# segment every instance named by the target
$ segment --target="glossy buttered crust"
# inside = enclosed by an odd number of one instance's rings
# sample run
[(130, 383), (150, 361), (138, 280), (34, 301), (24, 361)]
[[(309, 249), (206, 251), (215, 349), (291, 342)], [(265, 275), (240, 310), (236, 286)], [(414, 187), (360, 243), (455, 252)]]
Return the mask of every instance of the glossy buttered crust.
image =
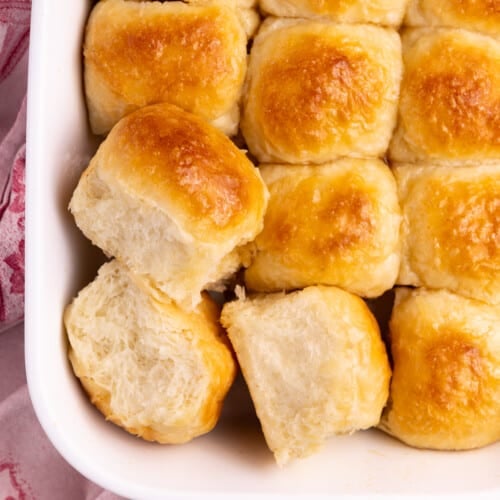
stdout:
[(402, 230), (402, 260), (398, 284), (425, 286), (432, 288), (446, 288), (460, 294), (498, 304), (500, 300), (500, 162), (490, 165), (464, 167), (399, 165), (394, 168), (403, 215)]
[(211, 121), (226, 133), (235, 133), (238, 125), (238, 103), (246, 70), (246, 34), (236, 8), (223, 1), (199, 2), (133, 2), (122, 0), (108, 0), (95, 6), (88, 21), (84, 46), (84, 63), (85, 87), (92, 129), (96, 134), (106, 133), (125, 115), (143, 106), (161, 102), (169, 102)]
[(395, 181), (388, 167), (380, 160), (343, 159), (333, 163), (317, 166), (266, 165), (261, 167), (261, 172), (270, 192), (270, 199), (264, 222), (264, 229), (250, 246), (253, 254), (252, 263), (245, 273), (245, 282), (250, 289), (265, 292), (294, 289), (316, 284), (335, 285), (357, 294), (370, 297), (377, 296), (394, 285), (399, 270), (400, 256), (400, 212)]
[(235, 361), (218, 324), (218, 308), (206, 295), (197, 310), (187, 313), (165, 297), (160, 303), (142, 287), (125, 267), (116, 260), (102, 266), (96, 279), (79, 293), (65, 311), (64, 321), (70, 344), (69, 356), (73, 369), (95, 406), (111, 421), (130, 432), (147, 440), (163, 443), (182, 443), (211, 430), (218, 420), (223, 400), (233, 381), (236, 370)]
[(405, 70), (401, 88), (398, 123), (390, 148), (391, 160), (403, 162), (432, 161), (446, 164), (500, 158), (500, 42), (488, 36), (457, 29), (423, 29), (407, 31), (403, 38), (403, 55)]
[(294, 0), (260, 0), (259, 5), (264, 12), (277, 16), (284, 17), (325, 18), (338, 22), (353, 23), (369, 23), (396, 26), (401, 23), (408, 0)]
[(225, 304), (220, 320), (227, 330), (252, 397), (268, 445), (280, 465), (316, 452), (329, 436), (367, 428), (377, 424), (388, 395), (390, 369), (384, 345), (380, 337), (378, 325), (364, 302), (357, 297), (334, 287), (311, 287), (291, 294), (277, 294), (259, 295)]
[(442, 0), (438, 1), (430, 0), (410, 0), (408, 6), (405, 19), (405, 24), (409, 26), (440, 26), (464, 28), (469, 30), (482, 32), (496, 37), (500, 36), (500, 0)]
[(252, 48), (244, 94), (241, 128), (250, 151), (262, 162), (307, 163), (323, 163), (341, 156), (380, 156), (385, 153), (395, 124), (397, 104), (402, 67), (400, 40), (397, 32), (369, 25), (337, 25), (325, 22), (270, 18), (263, 23)]
[(500, 313), (498, 306), (492, 306), (443, 291), (397, 289), (396, 301), (390, 324), (391, 350), (394, 363), (389, 402), (379, 425), (382, 429), (410, 445), (421, 448), (454, 450), (475, 448), (492, 443), (500, 439)]
[(199, 118), (170, 104), (161, 104), (140, 109), (121, 120), (102, 143), (87, 169), (83, 174), (70, 202), (70, 209), (83, 233), (108, 254), (117, 258), (150, 283), (187, 307), (196, 304), (200, 298), (200, 291), (235, 271), (240, 263), (235, 248), (252, 240), (262, 229), (268, 194), (259, 172), (239, 149), (223, 134)]

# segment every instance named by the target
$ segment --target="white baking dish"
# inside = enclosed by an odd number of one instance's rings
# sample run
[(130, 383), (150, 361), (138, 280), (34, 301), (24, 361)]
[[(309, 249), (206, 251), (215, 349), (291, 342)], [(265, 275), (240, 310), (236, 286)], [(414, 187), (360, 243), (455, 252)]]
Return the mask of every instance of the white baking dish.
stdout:
[(27, 186), (26, 309), (26, 361), (29, 389), (38, 418), (52, 442), (69, 463), (90, 479), (124, 496), (138, 498), (170, 498), (184, 496), (210, 498), (239, 498), (257, 495), (275, 498), (289, 496), (421, 496), (433, 493), (442, 496), (472, 495), (500, 498), (500, 444), (472, 452), (450, 453), (413, 450), (376, 431), (331, 439), (323, 452), (309, 459), (297, 462), (282, 470), (277, 467), (266, 447), (245, 392), (241, 388), (232, 392), (223, 417), (215, 431), (186, 445), (162, 446), (144, 442), (127, 434), (105, 420), (88, 402), (72, 373), (66, 357), (66, 343), (61, 320), (63, 308), (77, 291), (93, 277), (102, 256), (79, 234), (66, 208), (71, 192), (97, 143), (88, 133), (81, 81), (81, 47), (83, 28), (91, 2), (83, 0), (34, 0), (33, 7), (30, 60)]

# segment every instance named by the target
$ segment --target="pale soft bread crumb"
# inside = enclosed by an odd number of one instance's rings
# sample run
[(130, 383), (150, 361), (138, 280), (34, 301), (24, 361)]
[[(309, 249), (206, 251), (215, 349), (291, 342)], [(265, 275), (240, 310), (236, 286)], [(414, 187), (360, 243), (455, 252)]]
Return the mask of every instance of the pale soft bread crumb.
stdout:
[(367, 428), (377, 424), (388, 396), (390, 369), (386, 352), (375, 320), (363, 300), (338, 288), (317, 286), (289, 294), (258, 295), (228, 303), (224, 306), (221, 319), (235, 350), (244, 376), (249, 388), (266, 440), (278, 463), (282, 466), (293, 459), (307, 456), (317, 451), (329, 436)]
[(122, 264), (113, 261), (102, 266), (96, 279), (79, 293), (77, 298), (66, 308), (64, 320), (70, 343), (69, 355), (75, 374), (79, 377), (91, 400), (108, 419), (130, 432), (148, 440), (164, 443), (182, 443), (211, 430), (218, 420), (223, 400), (234, 378), (235, 363), (218, 325), (218, 309), (206, 295), (196, 311), (187, 314), (166, 297), (160, 302), (147, 293), (147, 288), (142, 287)]
[(102, 144), (84, 172), (73, 194), (69, 207), (83, 233), (108, 255), (117, 258), (143, 280), (169, 296), (186, 309), (196, 307), (202, 290), (210, 288), (219, 290), (221, 284), (242, 264), (238, 247), (254, 239), (262, 228), (268, 193), (258, 171), (243, 153), (226, 137), (201, 119), (167, 103), (144, 108), (124, 118), (116, 125)]

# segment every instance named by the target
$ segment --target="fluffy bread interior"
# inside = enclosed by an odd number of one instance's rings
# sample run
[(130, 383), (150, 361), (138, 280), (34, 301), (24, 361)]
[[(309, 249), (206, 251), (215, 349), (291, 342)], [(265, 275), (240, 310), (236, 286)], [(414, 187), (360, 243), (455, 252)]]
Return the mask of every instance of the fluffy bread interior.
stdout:
[(363, 301), (357, 297), (335, 287), (311, 287), (289, 294), (269, 294), (245, 298), (225, 304), (220, 320), (227, 330), (252, 397), (266, 440), (278, 463), (283, 465), (295, 458), (305, 457), (317, 451), (328, 437), (377, 425), (388, 395), (390, 368), (377, 323)]
[(66, 310), (64, 318), (70, 344), (69, 357), (76, 376), (80, 379), (92, 402), (108, 419), (130, 432), (148, 440), (164, 443), (182, 443), (211, 430), (218, 420), (223, 400), (235, 376), (235, 362), (218, 325), (218, 309), (206, 295), (197, 311), (186, 313), (166, 297), (160, 302), (148, 293), (125, 267), (116, 260), (102, 266), (96, 279), (79, 293)]
[(195, 307), (199, 303), (201, 290), (216, 286), (241, 265), (237, 248), (252, 240), (262, 227), (268, 196), (266, 187), (258, 171), (240, 150), (224, 135), (200, 119), (174, 106), (162, 104), (144, 108), (126, 117), (116, 125), (102, 144), (81, 178), (70, 202), (70, 209), (78, 226), (88, 238), (108, 255), (118, 258), (139, 277), (187, 308)]

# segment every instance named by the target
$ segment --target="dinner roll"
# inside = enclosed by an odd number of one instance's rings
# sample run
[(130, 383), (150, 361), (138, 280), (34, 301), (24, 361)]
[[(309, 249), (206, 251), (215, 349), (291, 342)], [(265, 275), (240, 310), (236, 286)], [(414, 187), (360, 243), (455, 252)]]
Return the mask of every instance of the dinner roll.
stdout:
[(298, 20), (268, 19), (258, 32), (251, 51), (248, 74), (244, 95), (241, 128), (250, 150), (261, 162), (312, 163), (326, 162), (340, 156), (382, 156), (387, 148), (395, 122), (402, 66), (400, 40), (397, 32), (369, 25), (336, 25), (332, 23)]
[(401, 165), (394, 168), (403, 213), (402, 234), (402, 262), (398, 283), (436, 288), (446, 288), (460, 294), (494, 303), (500, 303), (500, 162), (492, 165), (481, 165), (459, 168), (447, 166), (438, 167), (430, 165), (423, 166)]
[(500, 309), (475, 300), (469, 299), (444, 291), (397, 289), (396, 300), (390, 324), (391, 347), (394, 366), (389, 401), (380, 424), (382, 429), (410, 445), (416, 447), (448, 450), (471, 449), (500, 440)]
[(283, 465), (293, 459), (307, 456), (317, 451), (328, 437), (341, 433), (349, 433), (376, 425), (387, 399), (390, 373), (387, 355), (376, 322), (365, 303), (359, 298), (337, 288), (319, 286), (288, 294), (260, 295), (224, 304), (221, 321), (227, 330), (249, 390), (268, 445), (279, 465)]
[(180, 2), (134, 2), (123, 0), (106, 0), (96, 4), (88, 21), (84, 46), (85, 87), (92, 130), (98, 134), (107, 133), (122, 117), (143, 106), (161, 102), (170, 102), (211, 122), (224, 132), (230, 134), (236, 133), (239, 119), (238, 103), (246, 70), (246, 49), (247, 39), (241, 17), (234, 6), (221, 0)]
[(268, 194), (258, 171), (246, 157), (227, 137), (199, 118), (166, 103), (140, 109), (121, 120), (113, 129), (100, 147), (83, 174), (70, 202), (70, 209), (83, 233), (108, 254), (118, 258), (153, 287), (159, 289), (186, 307), (196, 306), (200, 299), (200, 290), (217, 288), (219, 280), (226, 278), (241, 265), (237, 247), (253, 239), (262, 229)]
[(390, 149), (390, 158), (395, 161), (406, 162), (429, 161), (451, 164), (500, 158), (500, 42), (487, 36), (458, 29), (422, 29), (408, 31), (403, 40), (403, 54), (405, 66), (405, 75), (402, 81), (398, 125)]
[(393, 286), (398, 275), (400, 260), (400, 211), (394, 178), (388, 167), (380, 160), (343, 159), (336, 162), (318, 166), (300, 166), (268, 165), (261, 167), (261, 172), (270, 192), (270, 199), (263, 230), (249, 247), (253, 255), (253, 261), (244, 276), (249, 289), (265, 292), (299, 288), (316, 284), (335, 285), (357, 294), (369, 297), (377, 296)]
[(405, 24), (411, 26), (441, 26), (465, 28), (476, 31), (480, 31), (492, 35), (500, 36), (500, 2), (496, 0), (410, 0), (405, 20)]
[(396, 26), (400, 24), (403, 17), (407, 0), (372, 0), (368, 2), (364, 0), (270, 0), (260, 0), (260, 5), (263, 11), (276, 16), (289, 17), (320, 18), (330, 19), (338, 22), (355, 23), (369, 23)]
[(123, 265), (115, 260), (102, 266), (96, 279), (79, 293), (66, 310), (64, 320), (70, 344), (69, 356), (73, 369), (95, 406), (111, 421), (130, 432), (147, 440), (165, 443), (182, 443), (211, 430), (218, 420), (223, 400), (235, 376), (235, 361), (218, 325), (218, 307), (205, 295), (199, 309), (188, 313), (178, 307), (166, 297), (159, 301), (149, 294)]

